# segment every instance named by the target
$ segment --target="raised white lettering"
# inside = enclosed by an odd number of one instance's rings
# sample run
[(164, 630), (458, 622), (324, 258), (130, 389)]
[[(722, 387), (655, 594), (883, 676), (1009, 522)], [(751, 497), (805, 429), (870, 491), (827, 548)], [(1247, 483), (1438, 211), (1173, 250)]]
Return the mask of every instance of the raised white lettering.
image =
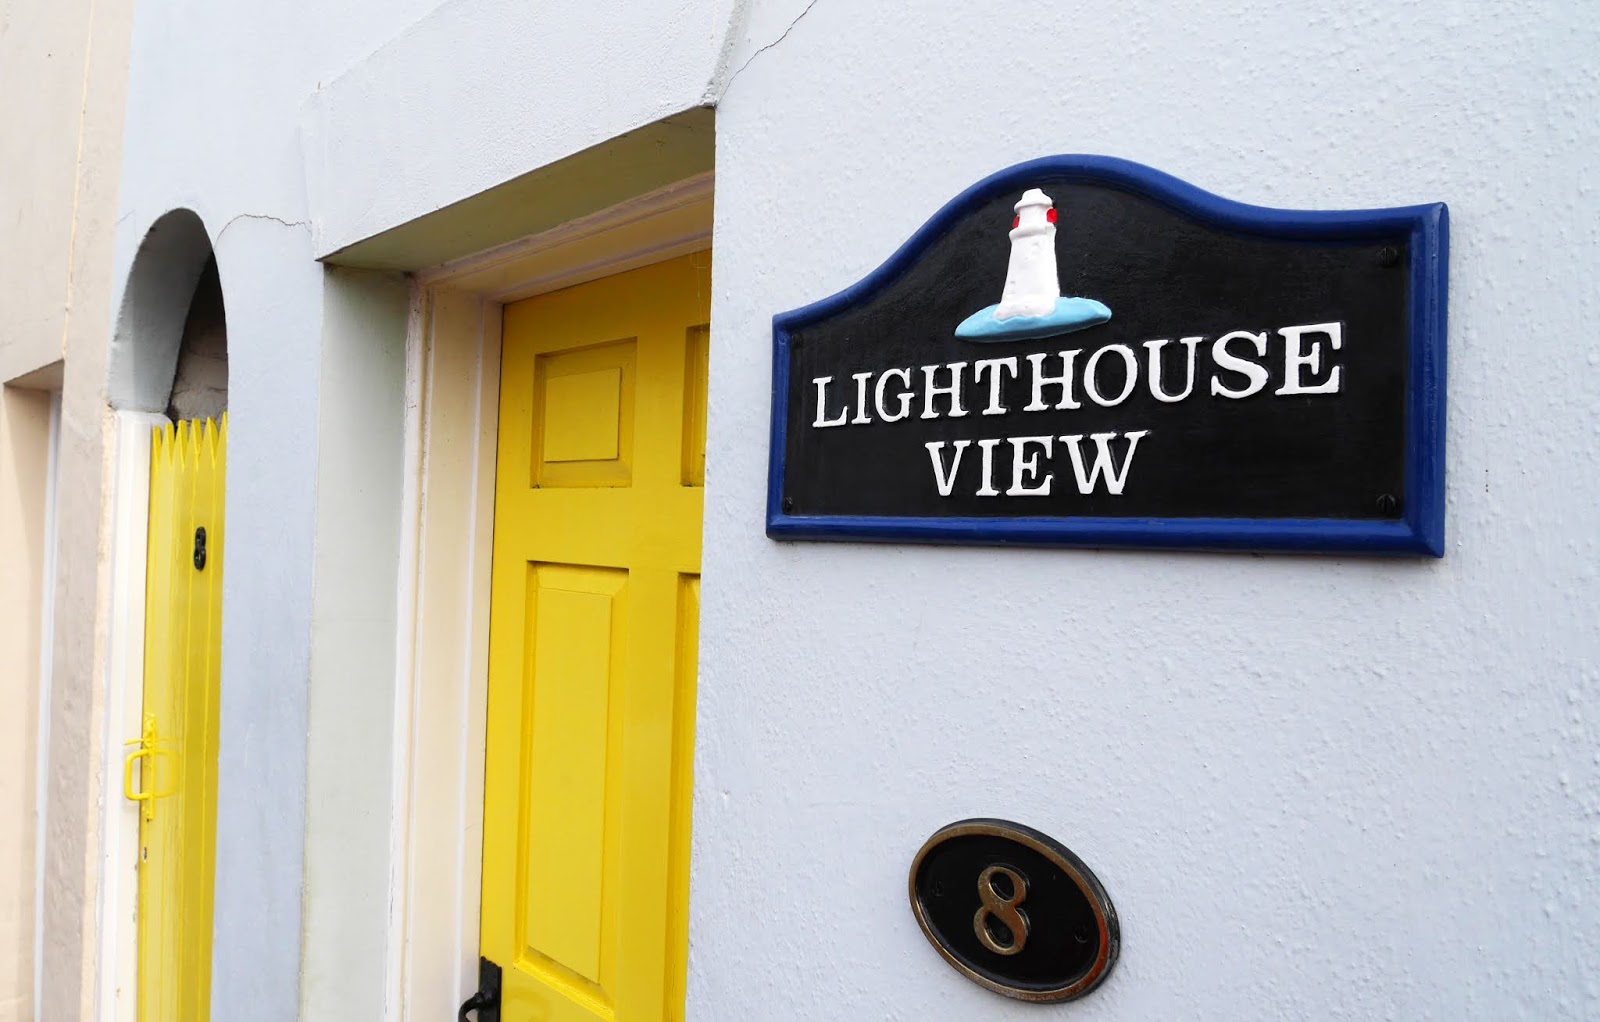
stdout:
[[(940, 395), (948, 396), (950, 400), (950, 409), (946, 414), (950, 417), (964, 417), (967, 413), (961, 402), (962, 381), (967, 362), (955, 362), (945, 366), (933, 365), (921, 367), (924, 378), (924, 410), (919, 418), (926, 419), (935, 419), (940, 417), (934, 409), (934, 398)], [(947, 369), (951, 375), (950, 385), (941, 387), (934, 383), (935, 373), (942, 368)]]
[(1040, 411), (1049, 408), (1043, 397), (1044, 386), (1051, 385), (1062, 387), (1061, 399), (1054, 407), (1058, 409), (1076, 409), (1082, 406), (1072, 398), (1071, 391), (1074, 362), (1081, 350), (1060, 351), (1056, 357), (1062, 358), (1063, 368), (1061, 375), (1052, 376), (1045, 373), (1043, 367), (1044, 360), (1050, 356), (1044, 352), (1026, 356), (1033, 369), (1032, 384), (1032, 401), (1025, 407), (1024, 411)]
[(1116, 468), (1109, 442), (1119, 434), (1112, 432), (1090, 434), (1090, 438), (1095, 444), (1097, 449), (1092, 467), (1087, 470), (1080, 446), (1083, 435), (1065, 435), (1060, 438), (1068, 448), (1080, 494), (1085, 495), (1092, 493), (1098, 480), (1104, 477), (1107, 491), (1110, 495), (1121, 495), (1139, 439), (1148, 434), (1150, 430), (1139, 430), (1123, 434), (1130, 443), (1120, 469)]
[(852, 424), (869, 424), (872, 420), (868, 413), (867, 392), (867, 384), (873, 374), (869, 372), (851, 374), (857, 385), (856, 416), (850, 420)]
[(825, 410), (827, 385), (833, 381), (832, 375), (813, 379), (817, 394), (817, 411), (813, 427), (820, 428), (844, 425), (847, 421), (849, 414), (848, 407), (840, 412), (837, 419), (827, 419)]
[(1321, 383), (1308, 385), (1304, 381), (1303, 369), (1314, 375), (1321, 371), (1322, 349), (1320, 342), (1312, 341), (1308, 353), (1303, 346), (1304, 334), (1322, 334), (1328, 337), (1331, 350), (1338, 351), (1342, 344), (1342, 324), (1337, 322), (1328, 323), (1280, 328), (1279, 333), (1285, 338), (1284, 369), (1284, 382), (1275, 395), (1319, 394), (1338, 393), (1341, 387), (1341, 368), (1338, 364), (1331, 367), (1328, 378)]
[[(894, 422), (905, 418), (910, 414), (913, 397), (910, 390), (911, 378), (909, 369), (892, 368), (883, 372), (877, 382), (875, 390), (875, 404), (879, 418), (885, 422)], [(891, 376), (898, 376), (906, 389), (897, 395), (900, 405), (898, 413), (892, 414), (885, 408), (885, 385)]]
[(974, 381), (981, 384), (983, 375), (986, 371), (990, 374), (989, 389), (989, 402), (982, 415), (995, 415), (1004, 414), (1007, 410), (1001, 403), (1002, 370), (1008, 371), (1013, 380), (1017, 375), (1019, 364), (1016, 355), (1004, 358), (978, 360), (973, 363)]
[(1026, 454), (1027, 444), (1042, 445), (1044, 457), (1051, 458), (1054, 438), (1050, 436), (1025, 436), (1009, 438), (1013, 448), (1013, 463), (1012, 484), (1006, 492), (1006, 496), (1027, 496), (1031, 495), (1048, 496), (1051, 491), (1053, 473), (1046, 473), (1041, 481), (1032, 486), (1026, 485), (1039, 477), (1039, 455), (1036, 451), (1031, 455)]
[(980, 439), (978, 443), (980, 447), (982, 456), (982, 485), (976, 492), (976, 496), (998, 496), (1000, 492), (993, 486), (993, 449), (1003, 441), (998, 439)]
[(971, 444), (970, 440), (952, 441), (954, 453), (947, 474), (944, 469), (942, 451), (945, 446), (945, 441), (929, 442), (925, 444), (931, 459), (937, 488), (941, 496), (947, 497), (951, 495), (964, 450)]
[[(1137, 360), (1131, 349), (1127, 345), (1113, 344), (1096, 350), (1089, 358), (1084, 369), (1084, 389), (1089, 398), (1103, 407), (1109, 407), (1120, 403), (1132, 393), (1137, 381)], [(1125, 381), (1122, 391), (1114, 398), (1107, 399), (1100, 392), (1097, 375), (1097, 368), (1101, 358), (1106, 352), (1117, 352), (1123, 359), (1125, 366)]]
[(1161, 382), (1161, 349), (1170, 342), (1166, 340), (1157, 340), (1144, 342), (1144, 346), (1148, 349), (1148, 386), (1152, 397), (1161, 402), (1174, 403), (1188, 398), (1192, 392), (1196, 373), (1196, 348), (1203, 338), (1199, 336), (1182, 338), (1179, 342), (1187, 348), (1186, 364), (1187, 368), (1186, 381), (1182, 391), (1176, 395), (1168, 394), (1163, 390)]
[(1249, 341), (1254, 345), (1258, 356), (1264, 356), (1267, 348), (1267, 338), (1265, 332), (1234, 331), (1220, 337), (1213, 343), (1212, 354), (1213, 360), (1220, 369), (1237, 372), (1246, 376), (1249, 382), (1243, 389), (1235, 389), (1225, 386), (1219, 377), (1214, 375), (1211, 381), (1211, 395), (1239, 399), (1246, 398), (1258, 392), (1267, 384), (1268, 371), (1259, 364), (1229, 353), (1226, 348), (1232, 340), (1241, 339)]

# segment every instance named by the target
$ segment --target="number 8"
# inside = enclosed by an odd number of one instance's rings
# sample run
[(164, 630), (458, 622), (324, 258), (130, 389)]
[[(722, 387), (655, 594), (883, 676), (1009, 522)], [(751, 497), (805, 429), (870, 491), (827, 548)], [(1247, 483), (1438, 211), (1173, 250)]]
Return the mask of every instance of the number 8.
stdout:
[[(1028, 918), (1018, 907), (1026, 898), (1027, 882), (1021, 874), (1008, 866), (994, 865), (983, 870), (978, 879), (978, 891), (981, 905), (974, 917), (974, 928), (976, 935), (985, 948), (1000, 955), (1010, 956), (1021, 952), (1029, 934)], [(999, 944), (989, 930), (986, 918), (991, 915), (1011, 931), (1012, 939), (1008, 945)], [(993, 884), (997, 876), (1003, 876), (1010, 881), (1012, 892), (1009, 898), (1003, 897)]]

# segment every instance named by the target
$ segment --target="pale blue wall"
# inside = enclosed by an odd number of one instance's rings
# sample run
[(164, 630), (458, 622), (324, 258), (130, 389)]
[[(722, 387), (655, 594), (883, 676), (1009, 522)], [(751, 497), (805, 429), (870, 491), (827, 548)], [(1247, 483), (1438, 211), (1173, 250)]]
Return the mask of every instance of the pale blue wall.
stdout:
[[(886, 5), (814, 0), (550, 6), (501, 0), (183, 3), (140, 5), (131, 74), (118, 270), (157, 214), (187, 205), (214, 231), (228, 311), (232, 403), (214, 1018), (282, 1022), (300, 1006), (308, 715), (315, 582), (342, 527), (325, 516), (333, 369), (371, 358), (372, 382), (341, 395), (375, 401), (395, 388), (394, 304), (346, 318), (313, 256), (432, 211), (615, 134), (704, 103), (717, 103), (717, 225), (689, 998), (690, 1019), (1024, 1019), (1038, 1015), (962, 981), (927, 948), (905, 905), (905, 869), (922, 838), (944, 822), (978, 813), (1011, 816), (1053, 833), (1082, 853), (1112, 892), (1125, 928), (1122, 966), (1072, 1018), (1594, 1018), (1600, 1005), (1586, 966), (1600, 955), (1592, 838), (1600, 808), (1595, 725), (1600, 477), (1592, 465), (1600, 195), (1590, 185), (1600, 19), (1582, 5), (1170, 3), (1154, 9), (1107, 2)], [(1002, 165), (1055, 152), (1100, 152), (1145, 162), (1236, 200), (1287, 207), (1362, 207), (1445, 200), (1452, 207), (1448, 548), (1442, 562), (774, 544), (762, 534), (772, 314), (828, 295), (867, 274), (953, 194)], [(352, 1006), (379, 1018), (371, 876), (351, 898)], [(378, 762), (390, 755), (381, 712), (347, 732)], [(377, 693), (390, 660), (351, 665), (350, 692)], [(380, 785), (366, 772), (334, 785), (333, 806)], [(382, 803), (357, 837), (366, 842), (388, 824)], [(355, 589), (382, 581), (369, 549)], [(379, 471), (373, 506), (397, 483)], [(349, 324), (387, 324), (365, 342)]]
[[(406, 290), (394, 277), (324, 269), (314, 258), (626, 131), (701, 105), (715, 73), (731, 4), (722, 0), (671, 0), (592, 7), (505, 0), (350, 0), (262, 4), (233, 0), (138, 4), (131, 57), (115, 280), (127, 281), (136, 248), (152, 221), (171, 208), (193, 208), (213, 237), (225, 294), (230, 348), (230, 437), (212, 1017), (237, 1022), (278, 1022), (297, 1017), (378, 1019), (383, 1011), (387, 976), (395, 662)], [(112, 380), (132, 394), (130, 367), (120, 363)]]
[[(1600, 1018), (1600, 886), (1596, 885), (1600, 726), (1600, 472), (1597, 461), (1600, 200), (1591, 165), (1600, 148), (1600, 11), (1587, 4), (1165, 2), (858, 4), (817, 0), (777, 44), (753, 57), (720, 98), (689, 1017), (845, 1020)], [(1238, 201), (1286, 207), (1357, 208), (1444, 200), (1451, 210), (1447, 554), (1442, 561), (778, 544), (763, 537), (771, 316), (842, 290), (873, 269), (949, 198), (994, 170), (1041, 154), (1102, 153), (1147, 163)], [(1000, 1000), (962, 979), (928, 948), (906, 905), (906, 870), (921, 841), (941, 824), (978, 814), (1010, 817), (1049, 831), (1079, 852), (1107, 885), (1123, 922), (1123, 960), (1105, 988), (1054, 1011)]]

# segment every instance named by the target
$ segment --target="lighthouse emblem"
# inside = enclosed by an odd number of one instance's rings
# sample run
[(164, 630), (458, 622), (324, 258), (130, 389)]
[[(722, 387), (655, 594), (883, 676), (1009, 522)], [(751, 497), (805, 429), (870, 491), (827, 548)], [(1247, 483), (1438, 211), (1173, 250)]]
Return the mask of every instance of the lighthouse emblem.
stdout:
[(954, 332), (958, 338), (982, 342), (1012, 341), (1047, 337), (1081, 330), (1110, 320), (1110, 308), (1095, 299), (1061, 296), (1055, 247), (1057, 213), (1050, 197), (1037, 187), (1027, 190), (1015, 205), (1016, 216), (1010, 233), (1011, 249), (1002, 300), (967, 317)]

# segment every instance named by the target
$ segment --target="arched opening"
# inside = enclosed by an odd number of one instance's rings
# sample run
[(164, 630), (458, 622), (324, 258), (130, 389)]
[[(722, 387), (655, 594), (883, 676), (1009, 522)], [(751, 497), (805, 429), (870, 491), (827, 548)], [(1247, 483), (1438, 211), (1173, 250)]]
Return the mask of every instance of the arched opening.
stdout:
[(182, 332), (166, 413), (174, 421), (189, 419), (209, 419), (220, 421), (227, 409), (228, 387), (228, 359), (226, 318), (217, 264), (214, 256), (207, 261), (195, 286)]
[(228, 360), (225, 306), (217, 264), (205, 226), (191, 210), (175, 210), (157, 219), (138, 249), (128, 279), (109, 356), (108, 396), (118, 412), (117, 579), (112, 615), (143, 635), (142, 650), (114, 668), (113, 708), (125, 756), (121, 771), (123, 816), (117, 841), (137, 866), (132, 897), (119, 894), (115, 911), (132, 938), (119, 941), (119, 972), (133, 971), (133, 1014), (140, 1018), (178, 1018), (203, 1022), (209, 1015), (219, 716)]
[(108, 391), (111, 405), (118, 410), (166, 413), (173, 403), (181, 353), (187, 346), (192, 353), (189, 360), (203, 388), (214, 382), (220, 364), (224, 408), (226, 387), (226, 328), (220, 281), (209, 236), (198, 214), (182, 208), (164, 214), (153, 224), (136, 253), (129, 276), (110, 349)]

